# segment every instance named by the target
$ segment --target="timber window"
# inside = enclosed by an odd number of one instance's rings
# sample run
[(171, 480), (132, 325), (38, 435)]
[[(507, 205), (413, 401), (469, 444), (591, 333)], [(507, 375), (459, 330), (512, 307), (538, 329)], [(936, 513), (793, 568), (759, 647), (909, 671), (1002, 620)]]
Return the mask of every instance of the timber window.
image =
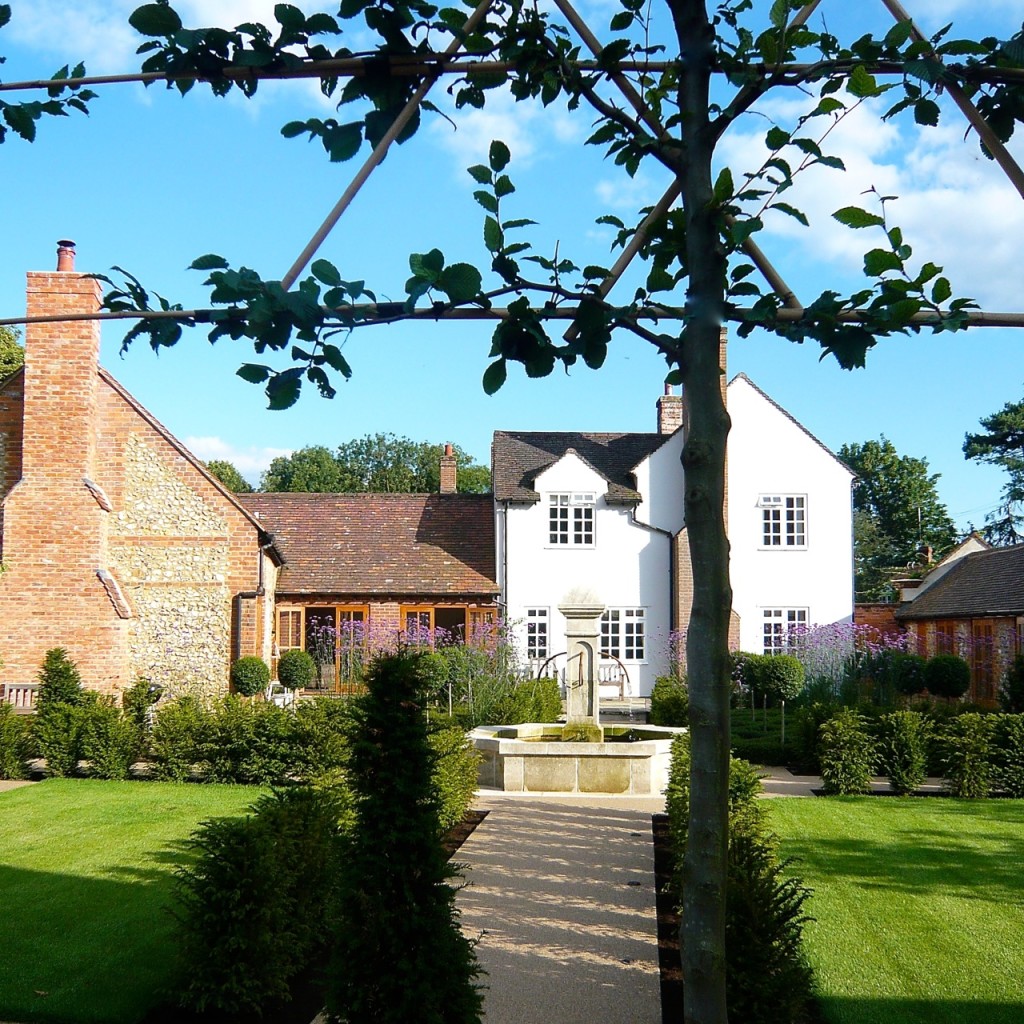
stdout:
[(595, 507), (596, 497), (594, 493), (576, 492), (562, 492), (549, 494), (549, 545), (560, 546), (593, 546), (595, 541)]
[(762, 548), (806, 548), (806, 522), (807, 518), (806, 497), (802, 495), (761, 495), (758, 502), (762, 517)]
[(763, 612), (763, 650), (765, 654), (787, 653), (791, 649), (798, 633), (806, 629), (808, 622), (808, 610), (804, 608), (765, 608)]
[(526, 647), (527, 659), (536, 660), (546, 659), (549, 655), (549, 608), (528, 608), (526, 614)]
[(351, 605), (323, 605), (319, 606), (279, 606), (277, 611), (276, 652), (277, 657), (286, 650), (299, 649), (306, 650), (313, 658), (317, 668), (317, 688), (337, 691), (340, 684), (346, 684), (361, 674), (366, 652), (368, 616), (368, 607)]
[(645, 608), (609, 608), (601, 616), (601, 641), (602, 653), (625, 661), (640, 662), (645, 660), (646, 645), (645, 626)]

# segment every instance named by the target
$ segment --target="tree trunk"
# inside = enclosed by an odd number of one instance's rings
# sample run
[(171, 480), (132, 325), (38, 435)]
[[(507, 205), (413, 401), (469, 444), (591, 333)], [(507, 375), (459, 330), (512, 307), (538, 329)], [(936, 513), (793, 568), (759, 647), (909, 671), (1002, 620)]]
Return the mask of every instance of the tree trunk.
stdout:
[(702, 0), (670, 0), (684, 67), (680, 83), (682, 165), (680, 175), (686, 222), (686, 261), (690, 275), (687, 302), (688, 320), (681, 336), (680, 364), (688, 415), (688, 431), (682, 458), (685, 474), (685, 510), (693, 579), (693, 601), (687, 637), (687, 666), (690, 692), (691, 776), (690, 820), (683, 875), (682, 946), (686, 1024), (727, 1024), (725, 985), (725, 920), (729, 755), (729, 668), (728, 631), (732, 599), (728, 569), (728, 545), (724, 517), (726, 441), (730, 422), (724, 406), (720, 358), (720, 333), (723, 321), (726, 263), (713, 196), (711, 161), (715, 143), (708, 113), (713, 34)]

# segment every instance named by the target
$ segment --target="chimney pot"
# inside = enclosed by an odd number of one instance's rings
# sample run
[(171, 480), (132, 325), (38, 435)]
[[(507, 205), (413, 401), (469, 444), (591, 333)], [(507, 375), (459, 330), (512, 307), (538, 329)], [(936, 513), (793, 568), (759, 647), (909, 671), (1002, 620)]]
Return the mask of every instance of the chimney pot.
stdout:
[(444, 452), (440, 460), (440, 494), (451, 494), (457, 492), (457, 461), (453, 451), (452, 443), (445, 443)]
[(73, 272), (75, 268), (75, 247), (76, 243), (72, 240), (64, 239), (57, 242), (57, 266), (56, 268), (58, 272)]

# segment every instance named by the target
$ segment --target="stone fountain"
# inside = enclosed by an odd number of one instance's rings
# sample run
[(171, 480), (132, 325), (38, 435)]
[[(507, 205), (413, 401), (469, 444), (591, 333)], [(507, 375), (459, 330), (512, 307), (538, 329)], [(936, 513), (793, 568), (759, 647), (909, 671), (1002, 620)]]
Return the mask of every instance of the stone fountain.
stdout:
[[(479, 779), (481, 786), (509, 791), (545, 793), (604, 793), (660, 795), (667, 785), (672, 738), (683, 730), (659, 726), (604, 727), (600, 742), (564, 742), (561, 725), (533, 723), (509, 726), (480, 726), (469, 735), (482, 757)], [(606, 606), (591, 591), (575, 589), (558, 605), (566, 620), (567, 663), (566, 678), (566, 726), (601, 727), (598, 667), (600, 659), (600, 620)]]

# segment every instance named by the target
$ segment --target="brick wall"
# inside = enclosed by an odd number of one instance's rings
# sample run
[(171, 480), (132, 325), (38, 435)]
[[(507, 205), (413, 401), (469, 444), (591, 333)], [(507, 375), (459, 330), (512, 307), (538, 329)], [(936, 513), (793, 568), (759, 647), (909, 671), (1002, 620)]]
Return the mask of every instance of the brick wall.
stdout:
[[(257, 527), (130, 396), (97, 367), (99, 337), (96, 322), (76, 321), (28, 326), (23, 400), (10, 384), (0, 395), (0, 496), (3, 500), (3, 557), (8, 570), (0, 578), (0, 653), (3, 681), (33, 682), (46, 649), (62, 645), (77, 663), (87, 687), (113, 693), (144, 675), (175, 693), (187, 689), (212, 694), (226, 691), (229, 665), (236, 652), (269, 655), (267, 599), (236, 600), (236, 595), (258, 589), (260, 556)], [(98, 284), (76, 273), (29, 274), (29, 315), (95, 311), (98, 306)]]

